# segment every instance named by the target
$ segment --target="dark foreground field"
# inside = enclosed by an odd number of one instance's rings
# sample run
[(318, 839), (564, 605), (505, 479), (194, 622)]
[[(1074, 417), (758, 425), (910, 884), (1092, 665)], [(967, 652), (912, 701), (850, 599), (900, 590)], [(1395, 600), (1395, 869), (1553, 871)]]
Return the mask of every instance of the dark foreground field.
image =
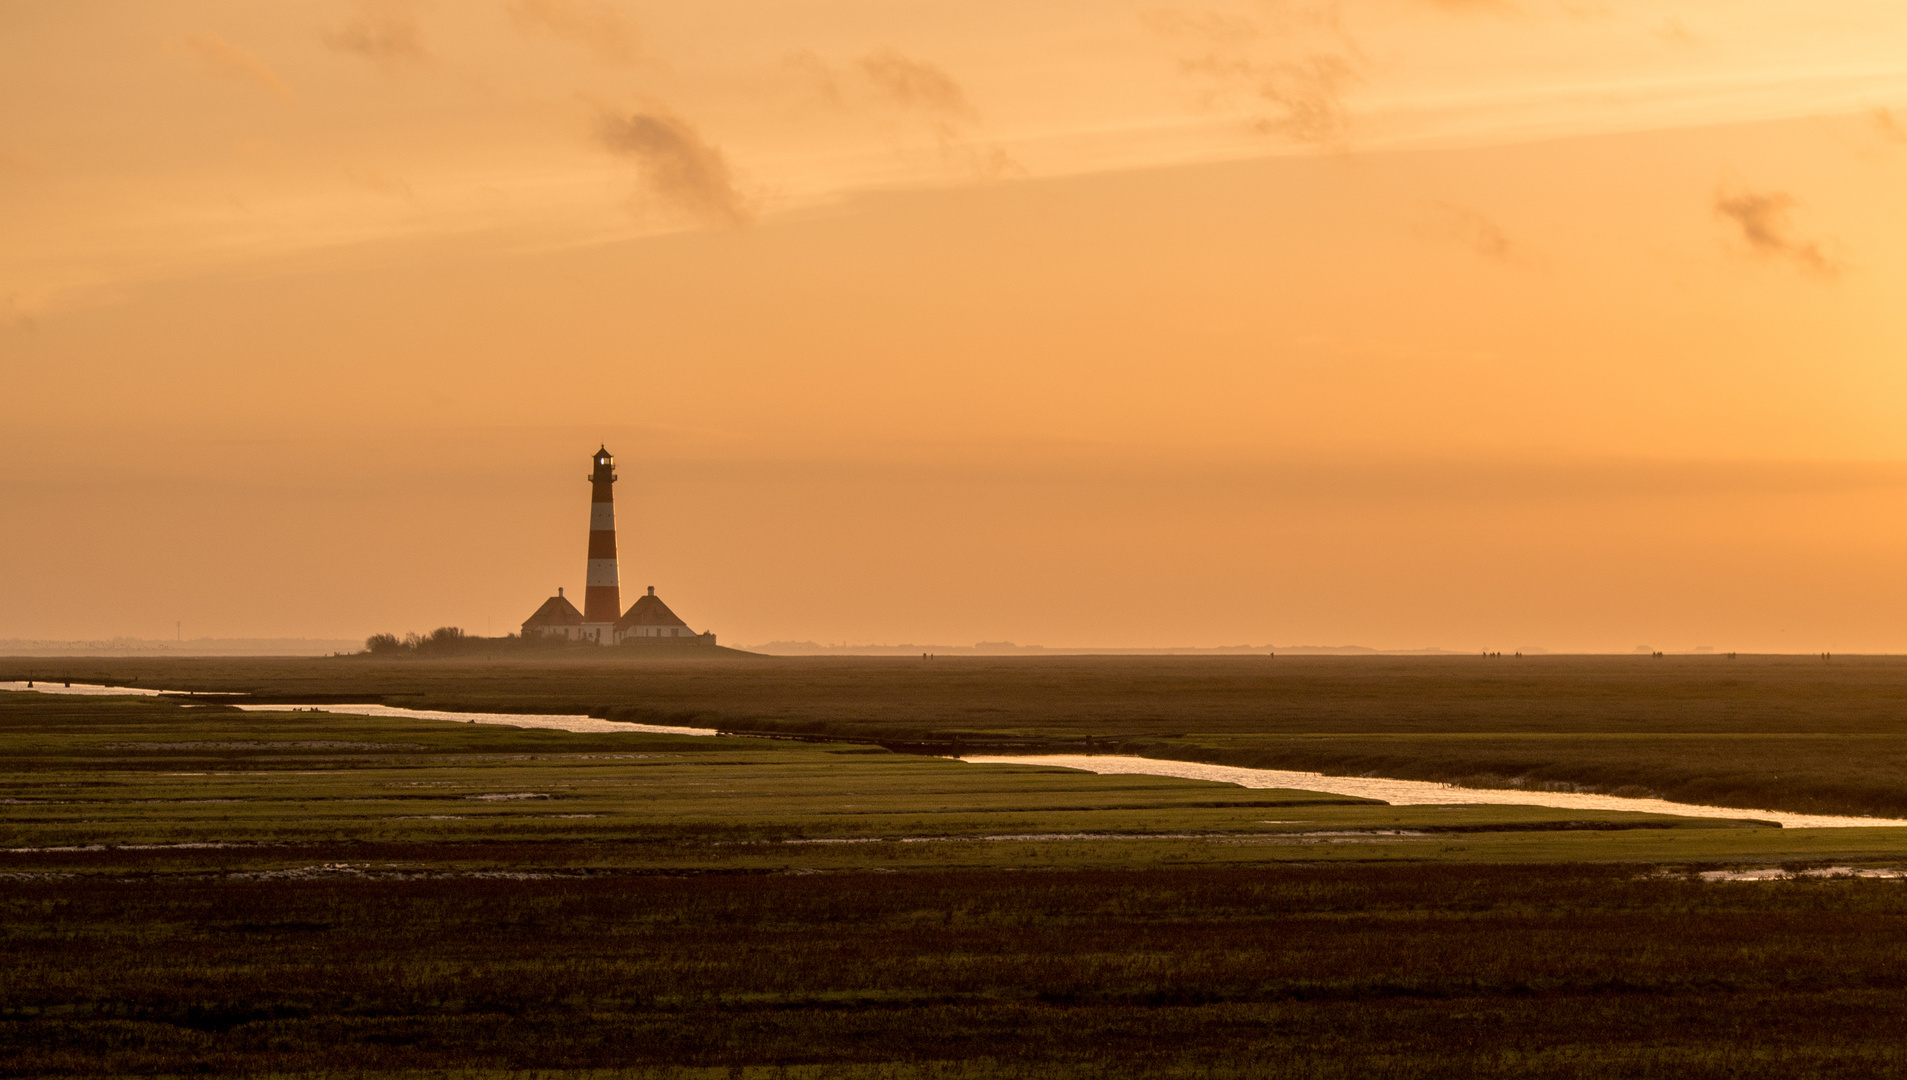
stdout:
[(1718, 805), (1907, 818), (1907, 657), (1384, 657), (758, 658), (723, 661), (645, 660), (586, 651), (531, 659), (59, 659), (0, 660), (0, 680), (32, 675), (320, 701), (347, 698), (426, 707), (587, 713), (636, 721), (868, 740), (929, 751), (1113, 751), (1218, 763), (1443, 781), (1482, 787), (1553, 786)]
[(0, 985), (0, 1072), (16, 1076), (134, 1074), (475, 1075), (858, 1076), (1509, 1077), (1873, 1077), (1907, 1070), (1900, 1006), (1907, 988), (1907, 887), (1897, 880), (1711, 884), (1617, 868), (1416, 865), (792, 875), (609, 876), (587, 880), (46, 882), (9, 885), (0, 901), (8, 976)]
[[(862, 743), (568, 732), (305, 712), (261, 713), (166, 700), (0, 693), (0, 1075), (878, 1077), (1861, 1077), (1907, 1074), (1907, 879), (1816, 872), (1896, 874), (1907, 859), (1907, 828), (1779, 829), (1753, 822), (1513, 807), (1388, 806), (1315, 793), (945, 761)], [(211, 691), (383, 697), (388, 703), (537, 709), (919, 743), (949, 737), (1286, 764), (1356, 762), (1381, 751), (1394, 774), (1501, 763), (1525, 783), (1605, 769), (1609, 785), (1650, 776), (1817, 808), (1904, 807), (1898, 662), (1759, 661), (1730, 669), (1717, 659), (1651, 668), (1644, 660), (1485, 664), (1084, 663), (922, 665), (760, 662), (491, 666), (305, 661), (72, 664), (70, 673)], [(1779, 880), (1704, 880), (1704, 872), (1783, 867)]]

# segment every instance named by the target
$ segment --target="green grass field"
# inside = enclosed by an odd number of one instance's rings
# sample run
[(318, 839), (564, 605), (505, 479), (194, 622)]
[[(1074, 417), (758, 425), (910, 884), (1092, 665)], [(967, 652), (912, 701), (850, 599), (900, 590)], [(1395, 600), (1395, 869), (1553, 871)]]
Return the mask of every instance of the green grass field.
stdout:
[(465, 868), (778, 871), (856, 867), (1114, 867), (1342, 860), (1732, 862), (1746, 860), (1885, 860), (1907, 857), (1907, 829), (1780, 830), (1739, 821), (1506, 806), (1388, 806), (1340, 796), (1141, 776), (1105, 776), (1032, 766), (976, 765), (858, 745), (628, 733), (590, 734), (304, 711), (251, 713), (148, 698), (103, 699), (0, 693), (1, 871), (109, 873), (116, 867), (198, 867), (213, 859), (227, 872), (348, 864), (357, 869), (401, 870), (407, 852), (429, 849), (429, 865)]
[(0, 678), (55, 677), (316, 700), (331, 694), (419, 707), (587, 713), (636, 721), (875, 741), (930, 750), (1116, 751), (1232, 765), (1291, 768), (1494, 786), (1551, 784), (1693, 802), (1807, 812), (1904, 817), (1907, 809), (1907, 659), (1764, 657), (1212, 657), (650, 660), (578, 654), (549, 658), (380, 661), (369, 659), (0, 660)]
[[(161, 699), (0, 695), (0, 1076), (196, 1075), (806, 1077), (1870, 1077), (1907, 1067), (1892, 1022), (1907, 981), (1907, 880), (1808, 876), (1819, 867), (1907, 867), (1907, 829), (1784, 830), (1744, 822), (1505, 806), (1391, 807), (1336, 796), (1020, 766), (972, 765), (860, 743), (553, 731), (312, 712), (246, 712)], [(1621, 731), (1671, 698), (1612, 706), (1600, 732), (1460, 730), (1509, 721), (1514, 705), (1433, 708), (1361, 682), (1284, 706), (1283, 730), (1248, 731), (1255, 689), (1192, 664), (1118, 675), (1151, 687), (1146, 710), (1202, 723), (1165, 724), (1071, 666), (1072, 692), (1034, 669), (972, 692), (997, 723), (927, 723), (961, 696), (949, 688), (904, 701), (926, 676), (821, 664), (803, 692), (797, 664), (585, 666), (565, 698), (561, 667), (519, 672), (275, 660), (216, 675), (191, 689), (382, 696), (388, 703), (636, 713), (647, 720), (711, 722), (670, 693), (719, 705), (784, 692), (798, 716), (752, 722), (887, 736), (869, 699), (911, 734), (1138, 743), (1181, 755), (1299, 754), (1312, 741), (1410, 760), (1432, 746), (1456, 762), (1548, 757), (1621, 772), (1728, 742), (1777, 749), (1766, 767), (1791, 772), (1815, 739), (1886, 748), (1887, 665), (1877, 663), (1806, 710), (1749, 709), (1731, 730)], [(1705, 869), (1776, 866), (1795, 872), (1783, 881), (1705, 882)], [(1720, 715), (1682, 680), (1689, 726)], [(1176, 706), (1169, 687), (1194, 675), (1214, 682)]]

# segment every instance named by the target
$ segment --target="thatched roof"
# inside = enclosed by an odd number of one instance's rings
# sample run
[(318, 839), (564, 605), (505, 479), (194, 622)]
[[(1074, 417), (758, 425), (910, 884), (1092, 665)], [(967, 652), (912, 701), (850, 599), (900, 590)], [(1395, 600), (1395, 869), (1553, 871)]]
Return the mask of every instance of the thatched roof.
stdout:
[(583, 620), (581, 612), (559, 592), (559, 594), (548, 599), (522, 624), (525, 631), (540, 629), (546, 627), (563, 627), (580, 625)]
[(636, 627), (678, 627), (688, 631), (688, 625), (654, 594), (653, 586), (648, 593), (637, 600), (616, 624), (616, 630), (621, 631)]

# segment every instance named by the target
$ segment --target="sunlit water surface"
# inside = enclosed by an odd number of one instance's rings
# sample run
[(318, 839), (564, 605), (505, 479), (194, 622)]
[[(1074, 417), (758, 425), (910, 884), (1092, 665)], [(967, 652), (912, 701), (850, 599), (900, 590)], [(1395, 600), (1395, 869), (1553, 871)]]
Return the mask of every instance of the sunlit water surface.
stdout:
[(159, 696), (177, 693), (173, 691), (117, 686), (107, 686), (43, 680), (0, 682), (0, 690), (24, 691), (93, 696)]
[(496, 724), (529, 728), (541, 728), (583, 733), (639, 732), (693, 736), (715, 736), (721, 734), (717, 729), (618, 722), (574, 714), (529, 714), (461, 712), (413, 709), (370, 704), (346, 704), (342, 705), (237, 705), (239, 709), (247, 711), (321, 711), (330, 713), (471, 723)]
[[(721, 733), (717, 729), (617, 722), (575, 714), (529, 714), (460, 712), (413, 709), (372, 704), (288, 704), (242, 705), (235, 706), (244, 711), (275, 712), (310, 711), (378, 717), (421, 719), (466, 723), (500, 724), (528, 728), (552, 729), (583, 733), (639, 732), (695, 736), (714, 736)], [(167, 696), (189, 701), (189, 696), (178, 692), (122, 687), (109, 687), (38, 680), (31, 687), (25, 682), (0, 682), (0, 690), (31, 690), (55, 694)]]
[(1605, 795), (1498, 789), (1472, 789), (1431, 782), (1363, 777), (1330, 776), (1313, 772), (1245, 768), (1114, 755), (1045, 755), (1007, 756), (977, 755), (960, 758), (971, 763), (1053, 765), (1103, 774), (1141, 774), (1226, 782), (1249, 788), (1283, 788), (1377, 799), (1395, 805), (1439, 805), (1472, 804), (1539, 806), (1574, 810), (1627, 811), (1697, 817), (1776, 822), (1787, 828), (1904, 827), (1907, 820), (1792, 813), (1748, 808), (1728, 808)]

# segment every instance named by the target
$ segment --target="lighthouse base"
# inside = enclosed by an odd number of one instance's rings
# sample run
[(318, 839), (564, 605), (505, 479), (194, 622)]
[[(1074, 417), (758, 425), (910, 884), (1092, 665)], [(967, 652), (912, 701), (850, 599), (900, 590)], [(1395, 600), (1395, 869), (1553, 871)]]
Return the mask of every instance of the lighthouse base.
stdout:
[(616, 650), (619, 654), (632, 657), (672, 658), (712, 657), (750, 657), (756, 654), (717, 645), (713, 633), (691, 637), (669, 638), (625, 638)]

